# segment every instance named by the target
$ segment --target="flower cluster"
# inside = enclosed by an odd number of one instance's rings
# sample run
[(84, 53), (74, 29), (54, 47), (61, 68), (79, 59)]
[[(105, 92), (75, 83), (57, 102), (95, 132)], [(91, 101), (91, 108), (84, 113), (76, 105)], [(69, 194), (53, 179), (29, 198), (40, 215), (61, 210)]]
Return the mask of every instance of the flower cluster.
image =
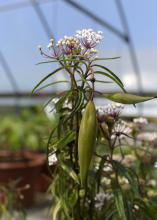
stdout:
[(103, 193), (99, 192), (101, 193), (96, 194), (95, 199), (96, 203), (95, 204), (95, 208), (99, 209), (100, 210), (101, 210), (104, 204), (104, 201), (107, 200), (108, 200), (113, 197), (113, 195), (108, 193)]
[(97, 109), (98, 121), (100, 122), (104, 122), (106, 121), (108, 117), (112, 117), (115, 120), (117, 120), (120, 114), (124, 107), (124, 105), (116, 103), (117, 104), (110, 104), (105, 107), (98, 107)]
[(81, 50), (81, 48), (79, 40), (75, 37), (70, 37), (64, 36), (64, 39), (60, 39), (57, 43), (57, 47), (60, 48), (60, 49), (63, 55), (64, 54), (66, 56), (75, 55), (79, 55), (79, 54)]
[(74, 36), (64, 36), (64, 38), (59, 40), (55, 45), (54, 40), (55, 39), (50, 39), (50, 41), (47, 47), (50, 51), (50, 54), (46, 54), (42, 49), (42, 46), (38, 46), (39, 50), (40, 50), (41, 54), (48, 58), (54, 59), (58, 59), (63, 56), (65, 57), (74, 56), (78, 56), (83, 57), (88, 59), (93, 57), (97, 52), (97, 51), (95, 48), (101, 41), (103, 37), (102, 36), (102, 32), (100, 31), (96, 32), (91, 29), (84, 29), (82, 30), (78, 30)]
[(157, 160), (154, 164), (154, 168), (156, 168), (157, 170)]
[(49, 155), (48, 160), (49, 166), (55, 165), (57, 162), (58, 161), (55, 153), (51, 155)]
[(139, 118), (135, 118), (133, 121), (133, 124), (134, 122), (137, 126), (142, 127), (143, 127), (143, 126), (148, 124), (148, 120), (146, 118), (140, 117)]
[(83, 55), (88, 58), (92, 57), (93, 55), (97, 53), (97, 50), (95, 48), (101, 41), (103, 37), (102, 38), (102, 33), (101, 31), (95, 32), (91, 29), (84, 29), (80, 31), (80, 30), (77, 31), (75, 36), (76, 36), (77, 40), (78, 38), (81, 45), (81, 49), (82, 55)]
[(138, 140), (149, 142), (157, 142), (157, 132), (144, 132), (142, 133), (141, 133), (137, 136)]
[(83, 47), (87, 49), (95, 48), (101, 41), (102, 39), (102, 33), (101, 31), (95, 32), (91, 29), (85, 29), (81, 30), (80, 32), (80, 30), (75, 33), (77, 33), (76, 36), (79, 40), (80, 38), (80, 41)]
[(120, 120), (122, 121), (118, 121), (115, 125), (113, 129), (113, 134), (111, 138), (115, 138), (116, 135), (118, 138), (124, 138), (126, 136), (130, 135), (130, 134), (132, 130), (129, 125), (126, 121)]

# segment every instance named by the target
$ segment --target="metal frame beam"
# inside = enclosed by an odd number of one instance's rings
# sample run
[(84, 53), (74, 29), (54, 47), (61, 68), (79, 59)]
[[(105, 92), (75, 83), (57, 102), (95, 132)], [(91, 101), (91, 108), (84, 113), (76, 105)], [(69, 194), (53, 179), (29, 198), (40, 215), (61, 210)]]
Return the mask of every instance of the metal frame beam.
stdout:
[[(88, 9), (83, 6), (84, 5), (79, 4), (72, 0), (61, 0), (63, 1), (93, 20), (94, 21), (99, 24), (103, 27), (109, 30), (109, 31), (117, 36), (126, 43), (128, 44), (133, 67), (137, 78), (139, 87), (139, 91), (142, 92), (142, 83), (140, 71), (139, 66), (137, 59), (135, 48), (130, 34), (129, 27), (127, 23), (126, 18), (123, 7), (121, 1), (121, 0), (115, 0), (119, 14), (125, 33), (123, 33), (115, 27), (108, 23), (98, 16), (96, 15)], [(20, 9), (26, 7), (33, 6), (34, 10), (35, 10), (46, 33), (48, 37), (48, 38), (52, 37), (51, 29), (50, 28), (41, 9), (40, 10), (39, 4), (50, 3), (51, 3), (55, 0), (30, 0), (30, 2), (26, 1), (24, 1), (7, 5), (0, 6), (0, 13)]]
[(106, 28), (114, 34), (121, 38), (123, 41), (128, 42), (128, 37), (123, 33), (113, 26), (107, 22), (103, 20), (103, 19), (96, 15), (88, 9), (81, 5), (71, 0), (62, 0), (65, 2), (82, 13), (93, 20), (94, 21), (99, 24), (105, 28)]

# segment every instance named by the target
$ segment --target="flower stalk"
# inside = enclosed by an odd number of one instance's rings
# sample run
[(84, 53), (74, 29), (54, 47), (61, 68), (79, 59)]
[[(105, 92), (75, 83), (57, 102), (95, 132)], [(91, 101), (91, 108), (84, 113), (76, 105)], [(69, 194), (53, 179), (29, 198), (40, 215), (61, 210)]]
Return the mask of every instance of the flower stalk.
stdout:
[[(41, 45), (39, 48), (41, 55), (48, 59), (47, 63), (57, 62), (61, 68), (56, 69), (41, 80), (34, 89), (34, 91), (50, 77), (52, 81), (55, 74), (60, 74), (61, 69), (65, 71), (67, 79), (71, 87), (63, 93), (58, 94), (58, 99), (54, 106), (58, 119), (55, 125), (55, 131), (51, 133), (48, 144), (48, 157), (51, 152), (56, 152), (57, 164), (57, 168), (52, 186), (52, 190), (54, 201), (53, 211), (54, 215), (54, 219), (60, 220), (64, 219), (71, 220), (81, 220), (121, 219), (125, 220), (132, 219), (136, 219), (136, 213), (140, 215), (141, 211), (136, 210), (135, 214), (133, 207), (136, 203), (136, 197), (140, 200), (139, 191), (134, 189), (138, 185), (137, 180), (131, 169), (123, 165), (123, 161), (125, 157), (123, 154), (123, 146), (128, 138), (133, 134), (131, 129), (128, 124), (119, 118), (124, 105), (116, 104), (112, 104), (104, 108), (100, 107), (95, 110), (95, 94), (99, 94), (104, 98), (126, 104), (134, 104), (152, 99), (154, 97), (143, 97), (127, 94), (123, 84), (119, 77), (108, 68), (100, 63), (112, 58), (100, 58), (96, 57), (98, 53), (96, 47), (99, 45), (103, 38), (101, 30), (96, 32), (91, 29), (78, 30), (74, 36), (65, 36), (56, 43), (51, 39), (48, 45), (48, 52), (43, 51)], [(98, 91), (94, 90), (97, 83), (106, 83), (106, 78), (112, 80), (123, 92), (108, 94), (102, 94)], [(139, 124), (139, 129), (141, 129), (142, 123), (147, 123), (141, 119), (134, 122)], [(120, 161), (115, 159), (118, 149), (122, 158)], [(124, 178), (128, 180), (126, 189), (121, 183)], [(102, 80), (97, 79), (101, 74)], [(48, 83), (47, 87), (52, 86)]]

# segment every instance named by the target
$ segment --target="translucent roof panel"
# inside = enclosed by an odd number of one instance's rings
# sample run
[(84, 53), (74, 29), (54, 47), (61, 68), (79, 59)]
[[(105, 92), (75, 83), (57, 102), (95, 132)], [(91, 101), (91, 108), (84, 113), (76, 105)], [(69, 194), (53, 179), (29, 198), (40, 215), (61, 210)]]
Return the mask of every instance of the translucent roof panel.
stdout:
[[(0, 93), (9, 92), (15, 92), (4, 67), (4, 60), (9, 68), (12, 75), (16, 82), (18, 92), (25, 92), (31, 91), (38, 81), (48, 73), (52, 71), (57, 66), (53, 65), (34, 65), (43, 59), (37, 49), (37, 45), (47, 46), (50, 37), (58, 39), (66, 35), (70, 35), (74, 34), (76, 30), (84, 28), (92, 28), (95, 30), (102, 30), (104, 34), (103, 42), (100, 47), (100, 56), (110, 57), (119, 56), (121, 59), (105, 63), (106, 65), (114, 71), (122, 80), (129, 91), (139, 91), (139, 85), (138, 78), (133, 67), (128, 44), (109, 30), (89, 17), (73, 6), (68, 3), (71, 1), (63, 0), (7, 0), (0, 0), (0, 25), (1, 29), (0, 40), (0, 52), (3, 56), (3, 62), (0, 58), (0, 71), (1, 75), (0, 88)], [(129, 27), (131, 38), (134, 44), (141, 76), (140, 85), (142, 82), (143, 92), (156, 92), (156, 74), (157, 64), (156, 60), (157, 54), (157, 33), (156, 28), (157, 12), (156, 14), (157, 1), (152, 1), (121, 0)], [(121, 19), (117, 6), (116, 1), (112, 0), (108, 1), (101, 0), (97, 1), (84, 0), (76, 0), (75, 3), (80, 5), (117, 29), (124, 34), (126, 30)], [(106, 91), (117, 90), (117, 87), (113, 87), (105, 86), (100, 89)], [(57, 79), (65, 78), (65, 72), (60, 75), (56, 75)], [(62, 89), (56, 85), (54, 91)]]

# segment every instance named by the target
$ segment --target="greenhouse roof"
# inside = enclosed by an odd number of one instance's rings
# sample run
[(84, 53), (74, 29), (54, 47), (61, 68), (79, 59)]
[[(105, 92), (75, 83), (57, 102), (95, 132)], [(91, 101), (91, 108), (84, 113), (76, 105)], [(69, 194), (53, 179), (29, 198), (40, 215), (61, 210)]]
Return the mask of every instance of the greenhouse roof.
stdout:
[[(107, 64), (123, 81), (128, 91), (137, 92), (156, 92), (156, 76), (155, 72), (157, 68), (156, 58), (157, 54), (156, 44), (157, 34), (155, 28), (157, 17), (156, 10), (157, 2), (140, 1), (118, 0), (105, 1), (103, 0), (98, 1), (82, 0), (77, 1), (67, 0), (0, 0), (0, 23), (1, 27), (0, 44), (0, 70), (1, 74), (0, 89), (0, 94), (23, 93), (28, 93), (44, 75), (57, 66), (51, 65), (34, 65), (43, 59), (37, 49), (37, 45), (43, 45), (45, 48), (50, 38), (54, 37), (56, 39), (62, 38), (65, 35), (72, 35), (77, 30), (85, 28), (92, 28), (95, 30), (102, 30), (104, 35), (103, 43), (100, 48), (100, 56), (110, 57), (121, 56), (118, 60), (107, 62)], [(60, 91), (60, 87), (56, 86), (53, 91)], [(111, 90), (111, 87), (105, 87), (104, 90)], [(62, 77), (66, 77), (63, 72)], [(114, 90), (118, 89), (114, 87)]]

